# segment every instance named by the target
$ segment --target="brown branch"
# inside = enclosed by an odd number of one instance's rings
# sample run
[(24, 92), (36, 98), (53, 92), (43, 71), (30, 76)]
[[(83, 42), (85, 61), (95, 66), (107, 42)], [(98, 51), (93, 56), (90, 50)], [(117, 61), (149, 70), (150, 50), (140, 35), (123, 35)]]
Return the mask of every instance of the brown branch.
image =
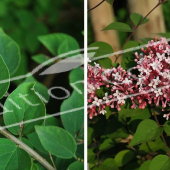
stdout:
[[(167, 0), (160, 0), (156, 6), (142, 19), (134, 29), (133, 31), (126, 40), (120, 51), (124, 49), (126, 45), (134, 34), (135, 32), (144, 20), (152, 13), (155, 9), (166, 1)], [(115, 64), (116, 63), (118, 59), (120, 56), (121, 55), (117, 55), (115, 60)]]
[(94, 7), (88, 10), (88, 12), (92, 11), (93, 10), (99, 6), (104, 2), (106, 1), (104, 0), (101, 1), (101, 2)]
[[(167, 151), (168, 156), (170, 157), (170, 151), (165, 139), (163, 134), (161, 134), (161, 137), (163, 141)], [(161, 127), (158, 120), (157, 116), (154, 110), (153, 111), (154, 117), (156, 121), (158, 126)]]

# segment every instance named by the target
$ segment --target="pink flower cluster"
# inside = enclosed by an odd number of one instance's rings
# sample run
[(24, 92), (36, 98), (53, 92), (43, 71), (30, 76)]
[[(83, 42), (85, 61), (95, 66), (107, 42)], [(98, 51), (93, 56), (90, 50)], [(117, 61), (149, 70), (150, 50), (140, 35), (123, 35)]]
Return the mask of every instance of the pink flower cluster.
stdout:
[[(130, 94), (133, 90), (133, 86), (132, 79), (130, 76), (130, 73), (128, 73), (122, 68), (121, 67), (109, 69), (105, 69), (101, 68), (98, 63), (97, 65), (95, 62), (95, 66), (88, 65), (88, 105), (89, 103), (88, 109), (89, 107), (88, 112), (89, 116), (91, 119), (99, 114), (103, 114), (103, 116), (106, 112), (105, 108), (107, 107), (105, 106), (109, 106), (112, 108), (117, 108), (117, 110), (120, 110), (120, 105), (126, 104), (125, 103), (126, 95)], [(105, 87), (106, 91), (104, 96), (101, 98), (98, 97), (96, 91), (100, 89), (101, 87)]]
[[(170, 78), (170, 46), (165, 38), (161, 38), (158, 42), (156, 37), (154, 41), (150, 41), (146, 47), (141, 49), (143, 53), (141, 54), (135, 53), (137, 66), (129, 70), (138, 70), (139, 74), (134, 75), (126, 71), (120, 66), (116, 68), (108, 69), (104, 69), (99, 66), (99, 64), (94, 63), (94, 66), (88, 65), (88, 114), (91, 119), (99, 114), (106, 114), (106, 107), (117, 108), (118, 112), (121, 108), (119, 106), (125, 104), (126, 99), (130, 98), (132, 102), (132, 109), (138, 108), (143, 109), (149, 104), (159, 106), (161, 106), (164, 111), (170, 104), (170, 90), (169, 86)], [(105, 88), (105, 94), (103, 97), (99, 97), (96, 92), (101, 88)], [(164, 116), (168, 121), (170, 114), (164, 114)]]

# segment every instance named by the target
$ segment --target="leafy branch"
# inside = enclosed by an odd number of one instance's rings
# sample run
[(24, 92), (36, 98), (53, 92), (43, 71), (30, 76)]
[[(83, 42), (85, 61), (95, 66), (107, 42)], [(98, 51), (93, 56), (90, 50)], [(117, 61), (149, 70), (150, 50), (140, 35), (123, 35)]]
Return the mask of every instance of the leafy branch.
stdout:
[[(143, 22), (154, 10), (165, 2), (167, 1), (165, 0), (159, 0), (158, 4), (144, 17), (143, 18), (137, 25), (134, 29), (133, 31), (126, 40), (120, 51), (123, 50), (124, 50), (124, 49), (126, 45), (134, 34), (138, 28)], [(121, 55), (117, 55), (115, 59), (115, 63), (116, 63), (118, 59)]]
[(31, 156), (40, 163), (46, 168), (49, 170), (55, 170), (55, 168), (54, 168), (42, 157), (36, 152), (20, 140), (11, 134), (6, 130), (1, 127), (0, 128), (0, 133), (6, 137), (7, 138), (14, 142), (14, 143), (24, 150)]

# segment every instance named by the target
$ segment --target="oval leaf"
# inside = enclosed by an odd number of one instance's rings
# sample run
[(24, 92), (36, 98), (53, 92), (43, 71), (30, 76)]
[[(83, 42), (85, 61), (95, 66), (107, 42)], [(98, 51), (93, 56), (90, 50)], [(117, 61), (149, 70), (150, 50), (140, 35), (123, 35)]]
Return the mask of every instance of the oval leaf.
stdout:
[(84, 170), (84, 165), (80, 162), (77, 161), (73, 163), (67, 168), (70, 170)]
[(149, 161), (145, 161), (141, 166), (139, 169), (140, 170), (151, 170), (149, 168), (151, 161), (152, 160), (147, 160)]
[(40, 36), (38, 38), (41, 43), (54, 55), (62, 54), (70, 51), (77, 50), (79, 49), (79, 45), (76, 40), (72, 37), (68, 35), (61, 33), (55, 33), (53, 34), (52, 34)]
[(140, 23), (140, 26), (141, 25), (146, 23), (150, 20), (147, 18), (142, 21), (142, 23), (139, 22), (141, 22), (141, 21), (143, 18), (143, 16), (137, 13), (134, 13), (130, 15), (130, 17), (132, 21), (135, 25), (136, 26)]
[[(63, 122), (63, 124), (66, 130), (72, 134), (72, 136), (75, 136), (76, 132), (81, 128), (84, 122), (84, 112), (83, 105), (84, 107), (83, 95), (81, 95), (76, 91), (74, 89), (73, 93), (70, 98), (67, 99), (62, 103), (61, 108), (61, 112), (69, 111), (69, 110), (74, 109), (74, 111), (70, 111), (69, 113), (63, 114), (61, 114), (61, 118)], [(79, 110), (76, 110), (77, 109)]]
[(111, 158), (106, 158), (108, 159), (105, 159), (99, 167), (99, 169), (106, 170), (120, 170), (118, 168), (115, 160)]
[(162, 128), (160, 127), (158, 127), (157, 123), (155, 121), (148, 119), (147, 120), (143, 120), (139, 125), (135, 134), (129, 146), (133, 146), (141, 143), (150, 141), (155, 139), (161, 135), (162, 133)]
[(18, 68), (20, 63), (21, 57), (19, 46), (7, 35), (4, 32), (0, 27), (0, 54), (4, 60), (9, 70), (11, 76), (12, 75), (13, 75)]
[(36, 126), (36, 133), (37, 133), (40, 140), (44, 148), (53, 155), (58, 157), (61, 158), (68, 159), (73, 157), (77, 149), (77, 147), (76, 143), (74, 139), (68, 132), (63, 129), (58, 127), (54, 127), (50, 126), (46, 127)]
[(119, 167), (123, 166), (133, 159), (133, 158), (135, 155), (135, 153), (133, 151), (129, 150), (124, 150), (122, 151), (121, 151), (116, 155), (115, 160), (117, 166)]
[[(89, 58), (100, 64), (101, 67), (106, 68), (111, 68), (112, 66), (112, 62), (110, 58), (106, 58), (109, 57), (113, 54), (113, 49), (110, 44), (103, 42), (95, 42), (89, 45), (89, 54), (87, 55), (91, 55), (92, 52), (93, 54), (94, 55), (89, 57)], [(98, 59), (96, 58), (101, 58), (99, 57), (105, 57), (102, 59)], [(97, 49), (92, 50), (90, 49), (95, 48)]]
[(169, 137), (170, 135), (170, 121), (166, 121), (163, 127), (164, 130)]
[(132, 30), (129, 25), (126, 24), (121, 22), (115, 22), (108, 25), (108, 26), (103, 29), (103, 31), (108, 30), (115, 30), (123, 32), (132, 32)]
[[(30, 133), (34, 131), (34, 126), (43, 124), (44, 120), (39, 120), (31, 122), (32, 119), (35, 119), (40, 117), (45, 116), (45, 107), (43, 103), (40, 99), (36, 94), (33, 88), (34, 87), (34, 83), (24, 83), (21, 85), (9, 95), (4, 105), (4, 114), (3, 116), (5, 125), (7, 126), (8, 130), (15, 135), (26, 134)], [(22, 123), (25, 121), (31, 121), (28, 123)], [(9, 127), (8, 129), (8, 126), (12, 126), (13, 127)]]
[(160, 155), (156, 156), (151, 162), (150, 165), (149, 170), (169, 170), (170, 168), (170, 160), (168, 156), (164, 155)]
[(100, 151), (104, 151), (109, 149), (115, 145), (115, 141), (111, 140), (113, 139), (107, 138), (109, 139), (105, 139), (103, 143), (100, 145), (99, 149)]

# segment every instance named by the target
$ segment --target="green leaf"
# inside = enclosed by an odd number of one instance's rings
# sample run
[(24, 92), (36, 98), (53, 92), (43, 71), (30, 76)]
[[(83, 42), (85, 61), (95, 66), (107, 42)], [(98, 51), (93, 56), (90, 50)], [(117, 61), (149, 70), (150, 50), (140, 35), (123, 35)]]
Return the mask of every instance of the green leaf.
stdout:
[(168, 32), (166, 33), (161, 33), (157, 34), (168, 39), (170, 38), (170, 33)]
[[(39, 54), (32, 56), (32, 60), (39, 64), (42, 64), (50, 59), (49, 57), (43, 54)], [(50, 65), (54, 62), (50, 62), (49, 64), (46, 65)]]
[[(89, 58), (100, 64), (101, 67), (106, 68), (112, 68), (112, 62), (110, 58), (106, 58), (109, 57), (113, 54), (113, 48), (108, 43), (102, 42), (95, 42), (89, 45)], [(97, 59), (97, 57), (105, 57), (102, 59)], [(91, 57), (91, 54), (94, 53), (93, 57)], [(91, 49), (91, 48), (97, 48), (92, 50)]]
[[(132, 52), (124, 53), (122, 59), (121, 65), (124, 69), (128, 70), (126, 69), (132, 68), (136, 66), (136, 62), (134, 62), (134, 56), (135, 56), (133, 52), (132, 50)], [(135, 49), (135, 47), (137, 47), (137, 49), (140, 44), (139, 42), (135, 41), (130, 41), (126, 44), (125, 49), (130, 49), (131, 48)]]
[(106, 106), (105, 111), (106, 109), (106, 113), (105, 116), (106, 114), (106, 119), (109, 119), (110, 115), (111, 117), (112, 112), (110, 107), (108, 106)]
[(75, 159), (73, 158), (69, 159), (65, 159), (57, 158), (56, 162), (56, 166), (57, 170), (66, 170), (71, 163), (75, 162)]
[(30, 27), (33, 23), (34, 19), (34, 16), (32, 12), (28, 10), (26, 10), (20, 9), (22, 10), (17, 10), (16, 14), (18, 21), (19, 19), (20, 26), (26, 29)]
[[(76, 156), (79, 158), (84, 160), (84, 144), (79, 144), (78, 146), (77, 144), (77, 149)], [(81, 138), (80, 138), (80, 139), (84, 140)], [(77, 139), (78, 139), (78, 138), (77, 137)]]
[(21, 125), (14, 125), (13, 127), (9, 127), (8, 130), (15, 135), (32, 133), (34, 130), (34, 126), (37, 125), (42, 125), (44, 121), (44, 120), (41, 119), (39, 120), (22, 124), (25, 121), (30, 121), (33, 119), (39, 118), (40, 117), (45, 116), (45, 107), (43, 103), (40, 99), (35, 93), (34, 88), (34, 83), (26, 83), (22, 84), (9, 95), (4, 105), (4, 115), (3, 113), (4, 122), (6, 126), (10, 126), (17, 123)]
[(15, 73), (19, 66), (21, 58), (19, 46), (7, 35), (6, 35), (2, 29), (1, 27), (0, 30), (0, 54), (4, 60), (4, 61), (6, 64), (9, 70), (11, 76), (12, 75)]
[(39, 138), (44, 148), (53, 155), (59, 157), (59, 158), (63, 158), (68, 159), (73, 157), (77, 149), (77, 147), (76, 143), (74, 139), (68, 132), (61, 128), (57, 127), (51, 127), (53, 126), (46, 127), (36, 126), (35, 128)]
[(23, 150), (19, 148), (11, 141), (7, 139), (1, 138), (0, 141), (0, 169), (3, 170), (9, 170), (13, 169), (22, 170), (30, 170), (32, 165), (31, 159), (29, 155)]
[(47, 170), (39, 163), (36, 164), (38, 168), (38, 170)]
[(26, 45), (26, 49), (28, 49), (30, 53), (36, 53), (39, 49), (40, 43), (37, 38), (38, 36), (47, 34), (49, 32), (47, 27), (42, 22), (34, 21), (33, 25), (34, 24), (33, 28), (31, 25), (31, 31), (28, 31), (26, 35), (25, 34)]
[(69, 75), (69, 80), (70, 84), (74, 90), (75, 90), (81, 94), (84, 94), (84, 82), (83, 84), (84, 80), (84, 70), (81, 68), (77, 68), (73, 70), (72, 70)]
[(48, 91), (47, 87), (46, 87), (41, 83), (36, 80), (33, 76), (30, 76), (29, 78), (28, 76), (24, 82), (25, 83), (32, 82), (30, 83), (35, 83), (34, 88), (35, 92), (44, 103), (48, 103), (50, 97)]
[(88, 163), (93, 163), (93, 162), (95, 159), (96, 155), (93, 151), (93, 149), (88, 149)]
[(120, 170), (118, 168), (115, 160), (111, 158), (106, 158), (108, 159), (105, 159), (99, 167), (99, 169), (106, 170)]
[(169, 137), (170, 135), (170, 121), (166, 121), (163, 127), (164, 130)]
[(120, 106), (121, 108), (122, 109), (118, 112), (121, 117), (131, 117), (139, 115), (150, 115), (150, 112), (148, 108), (147, 107), (144, 109), (135, 108), (137, 109), (131, 109), (132, 104), (130, 100), (127, 100), (126, 104), (122, 106)]
[(166, 148), (161, 138), (157, 138), (156, 140), (144, 143), (141, 144), (139, 148), (139, 152), (140, 154), (144, 154), (144, 155), (152, 152), (154, 153), (159, 151), (166, 152)]
[(63, 113), (67, 111), (69, 113), (63, 114), (61, 114), (61, 118), (63, 123), (64, 128), (73, 136), (75, 136), (76, 132), (81, 128), (84, 122), (84, 110), (83, 108), (84, 104), (83, 95), (78, 94), (77, 91), (74, 90), (70, 98), (69, 98), (65, 100), (64, 101), (61, 106), (61, 112), (63, 112)]
[(135, 134), (129, 146), (133, 146), (141, 143), (150, 141), (155, 139), (159, 137), (162, 133), (162, 128), (160, 127), (158, 127), (157, 123), (155, 121), (148, 119), (147, 120), (143, 120), (139, 125)]
[(168, 156), (164, 155), (160, 155), (156, 156), (151, 162), (150, 165), (149, 170), (169, 170), (170, 168), (170, 160)]
[(43, 153), (48, 154), (48, 153), (44, 148), (42, 145), (38, 136), (37, 133), (33, 132), (35, 133), (32, 133), (27, 136), (32, 145), (39, 151)]
[(34, 163), (33, 162), (31, 170), (39, 170), (38, 166)]
[(118, 63), (112, 63), (112, 66), (116, 68), (121, 64)]
[[(129, 130), (134, 134), (135, 133), (138, 126), (141, 121), (145, 119), (149, 119), (151, 117), (151, 113), (147, 111), (143, 112), (142, 114), (138, 114), (135, 116), (131, 117), (131, 118), (129, 122)], [(122, 118), (121, 116), (120, 118)]]
[[(131, 41), (127, 41), (129, 42), (125, 45), (125, 49), (126, 49), (134, 48), (134, 50), (136, 46), (138, 48), (140, 45), (141, 44), (137, 41), (133, 41), (132, 39)], [(133, 56), (134, 54), (134, 52), (132, 51)]]
[(118, 140), (119, 142), (119, 139), (125, 139), (130, 135), (124, 131), (125, 130), (121, 128), (119, 129), (118, 129), (114, 132), (106, 135), (106, 137), (111, 138), (115, 140)]
[(143, 45), (144, 44), (148, 44), (149, 41), (153, 40), (153, 38), (144, 38), (140, 39)]
[(88, 145), (90, 145), (93, 139), (94, 133), (94, 132), (93, 128), (89, 127), (88, 128)]
[[(9, 81), (10, 78), (9, 71), (4, 61), (0, 55), (0, 81), (2, 81), (0, 84), (0, 99), (4, 96), (7, 91), (9, 87), (10, 81), (9, 83), (10, 79)], [(6, 82), (3, 82), (4, 81)]]
[(70, 170), (84, 170), (84, 166), (83, 163), (76, 161), (77, 162), (73, 162), (68, 168)]
[(61, 33), (56, 33), (52, 34), (41, 36), (38, 37), (39, 41), (54, 55), (56, 55), (66, 53), (72, 51), (77, 50), (79, 49), (79, 45), (76, 40), (72, 37), (68, 35)]
[(100, 146), (99, 149), (100, 151), (104, 151), (109, 149), (114, 146), (115, 146), (115, 141), (113, 141), (113, 140), (109, 138), (105, 140), (104, 141)]
[(23, 142), (28, 146), (33, 149), (34, 149), (34, 148), (31, 142), (26, 138), (23, 137), (21, 138), (22, 142)]
[[(56, 126), (61, 127), (62, 125), (59, 119), (55, 117), (51, 117), (52, 116), (50, 114), (46, 114), (47, 118), (45, 118), (44, 122), (44, 126)], [(51, 116), (49, 117), (47, 116)]]
[[(12, 78), (14, 78), (22, 75), (26, 75), (28, 72), (28, 67), (29, 67), (28, 63), (28, 59), (26, 55), (22, 55), (21, 58), (21, 60), (19, 66), (17, 70), (12, 76)], [(23, 79), (17, 79), (19, 80), (15, 80), (14, 83), (18, 85), (22, 83), (23, 81)]]
[(105, 0), (111, 5), (113, 5), (114, 0)]
[(129, 25), (126, 24), (121, 22), (114, 22), (110, 24), (101, 31), (110, 30), (115, 30), (123, 32), (132, 32), (132, 30)]
[(142, 23), (139, 22), (141, 22), (141, 21), (143, 18), (143, 16), (137, 13), (134, 13), (130, 15), (130, 17), (132, 21), (135, 25), (136, 26), (140, 23), (140, 26), (141, 25), (146, 23), (150, 20), (148, 18), (144, 19)]
[(125, 165), (134, 158), (135, 154), (133, 151), (129, 150), (122, 150), (124, 151), (120, 151), (117, 155), (116, 154), (115, 161), (118, 167), (121, 167)]
[(149, 168), (151, 161), (152, 160), (147, 160), (149, 161), (144, 162), (139, 169), (140, 170), (151, 170)]

